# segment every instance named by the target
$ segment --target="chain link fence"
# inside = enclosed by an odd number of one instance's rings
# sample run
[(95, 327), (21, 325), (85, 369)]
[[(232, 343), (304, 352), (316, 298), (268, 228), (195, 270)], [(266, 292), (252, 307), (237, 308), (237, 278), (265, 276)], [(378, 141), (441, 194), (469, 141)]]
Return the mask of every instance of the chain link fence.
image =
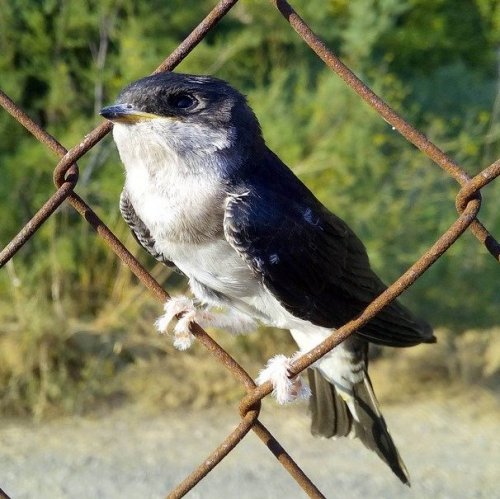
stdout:
[[(311, 365), (371, 319), (384, 307), (407, 289), (468, 229), (496, 260), (500, 260), (500, 245), (478, 218), (481, 205), (481, 189), (500, 175), (500, 159), (472, 177), (434, 144), (407, 122), (360, 80), (333, 54), (286, 0), (269, 0), (316, 55), (389, 124), (448, 174), (456, 180), (460, 187), (456, 197), (457, 219), (425, 253), (402, 275), (366, 308), (360, 316), (341, 327), (322, 343), (293, 363), (290, 376), (295, 376)], [(64, 202), (68, 203), (92, 226), (107, 245), (150, 291), (162, 303), (169, 299), (169, 295), (152, 276), (132, 255), (85, 201), (74, 192), (79, 174), (76, 161), (87, 153), (112, 130), (111, 123), (105, 122), (85, 136), (79, 144), (68, 151), (59, 142), (36, 123), (5, 94), (0, 89), (0, 105), (38, 140), (60, 157), (53, 174), (56, 191), (0, 253), (0, 268), (4, 266), (58, 208)], [(195, 337), (242, 385), (246, 393), (239, 405), (241, 421), (219, 446), (183, 481), (168, 494), (169, 498), (182, 497), (220, 463), (250, 431), (254, 432), (309, 497), (325, 497), (281, 445), (259, 420), (262, 399), (272, 392), (270, 381), (257, 387), (247, 372), (196, 323), (190, 328)], [(173, 70), (236, 4), (238, 0), (221, 0), (190, 34), (158, 67), (155, 72)], [(0, 489), (0, 497), (8, 498), (7, 494)]]

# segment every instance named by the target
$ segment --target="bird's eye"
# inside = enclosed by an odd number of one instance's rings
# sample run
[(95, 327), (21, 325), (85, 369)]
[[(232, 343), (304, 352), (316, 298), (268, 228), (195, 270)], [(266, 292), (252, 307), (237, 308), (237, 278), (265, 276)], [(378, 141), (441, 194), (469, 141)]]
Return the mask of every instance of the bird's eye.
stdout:
[(168, 100), (169, 104), (173, 107), (180, 109), (184, 109), (186, 110), (195, 107), (198, 101), (192, 96), (188, 94), (184, 93), (175, 94), (170, 96)]

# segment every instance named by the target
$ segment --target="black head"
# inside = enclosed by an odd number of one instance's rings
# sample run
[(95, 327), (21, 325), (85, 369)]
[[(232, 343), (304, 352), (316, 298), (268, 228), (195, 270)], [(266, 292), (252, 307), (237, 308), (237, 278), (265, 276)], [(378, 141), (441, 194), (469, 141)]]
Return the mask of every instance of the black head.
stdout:
[(200, 76), (169, 72), (165, 72), (146, 77), (132, 83), (121, 92), (114, 105), (102, 109), (100, 114), (111, 121), (119, 123), (132, 124), (158, 118), (166, 118), (182, 122), (186, 124), (194, 124), (217, 129), (234, 129), (238, 135), (260, 136), (260, 127), (256, 118), (246, 101), (245, 97), (226, 82), (210, 76)]

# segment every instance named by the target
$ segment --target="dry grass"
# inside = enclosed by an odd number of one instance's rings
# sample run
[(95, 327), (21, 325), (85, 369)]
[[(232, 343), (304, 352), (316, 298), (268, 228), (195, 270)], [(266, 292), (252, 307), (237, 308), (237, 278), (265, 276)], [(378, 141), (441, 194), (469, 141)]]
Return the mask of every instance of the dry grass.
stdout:
[(444, 394), (448, 396), (458, 395), (470, 388), (479, 388), (498, 395), (500, 391), (500, 327), (487, 330), (471, 330), (459, 335), (447, 330), (439, 330), (436, 335), (438, 339), (437, 344), (423, 345), (408, 349), (388, 349), (374, 362), (370, 372), (378, 397), (385, 402), (400, 402), (414, 399), (418, 397), (440, 396)]
[[(491, 400), (493, 406), (500, 389), (500, 330), (469, 331), (459, 336), (445, 330), (437, 331), (438, 343), (407, 349), (386, 349), (371, 363), (370, 371), (377, 395), (382, 403), (397, 403), (419, 398), (447, 396), (457, 396), (471, 392), (470, 388), (481, 389), (485, 400), (489, 400), (488, 393), (492, 393)], [(199, 407), (207, 407), (215, 403), (234, 402), (242, 396), (242, 387), (200, 346), (186, 353), (178, 352), (166, 346), (165, 355), (150, 359), (139, 360), (121, 373), (119, 380), (127, 399), (153, 411), (189, 405)], [(217, 339), (254, 377), (269, 356), (279, 352), (291, 353), (295, 349), (286, 332), (278, 330), (263, 330), (246, 337), (232, 337), (222, 332), (214, 333)]]

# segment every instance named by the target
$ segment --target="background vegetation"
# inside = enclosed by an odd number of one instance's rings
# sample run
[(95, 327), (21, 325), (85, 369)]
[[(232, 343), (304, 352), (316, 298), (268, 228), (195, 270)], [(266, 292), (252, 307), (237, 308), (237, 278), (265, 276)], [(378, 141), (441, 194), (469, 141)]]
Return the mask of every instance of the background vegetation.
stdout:
[[(454, 220), (455, 183), (396, 133), (323, 66), (266, 1), (243, 0), (178, 69), (185, 72), (208, 73), (224, 78), (246, 93), (261, 122), (267, 141), (329, 208), (346, 220), (366, 243), (374, 266), (388, 283), (401, 274)], [(167, 339), (155, 337), (151, 323), (161, 309), (75, 213), (63, 206), (0, 274), (0, 412), (39, 415), (61, 410), (80, 411), (93, 407), (97, 401), (117, 402), (147, 394), (153, 404), (204, 403), (223, 392), (231, 397), (223, 369), (206, 362), (201, 348), (184, 355), (173, 355)], [(295, 6), (322, 37), (366, 83), (473, 175), (500, 156), (500, 109), (498, 68), (500, 53), (500, 4), (493, 0), (295, 0)], [(147, 1), (109, 0), (74, 2), (67, 0), (0, 0), (0, 84), (2, 89), (69, 148), (101, 120), (97, 114), (128, 82), (149, 73), (188, 33), (215, 2), (202, 0)], [(435, 325), (459, 333), (471, 328), (490, 328), (497, 324), (500, 292), (497, 264), (468, 233), (402, 298)], [(0, 113), (0, 210), (0, 243), (4, 246), (53, 191), (51, 178), (55, 159), (5, 113)], [(109, 137), (80, 161), (81, 174), (77, 190), (168, 288), (181, 290), (185, 283), (139, 250), (119, 217), (117, 205), (123, 174), (115, 149)], [(273, 352), (293, 349), (284, 333), (267, 331), (247, 338), (220, 337), (244, 362), (269, 356)], [(481, 218), (494, 233), (500, 234), (500, 182), (485, 189)], [(190, 375), (201, 365), (205, 371), (202, 377)], [(198, 389), (202, 382), (210, 389)]]

